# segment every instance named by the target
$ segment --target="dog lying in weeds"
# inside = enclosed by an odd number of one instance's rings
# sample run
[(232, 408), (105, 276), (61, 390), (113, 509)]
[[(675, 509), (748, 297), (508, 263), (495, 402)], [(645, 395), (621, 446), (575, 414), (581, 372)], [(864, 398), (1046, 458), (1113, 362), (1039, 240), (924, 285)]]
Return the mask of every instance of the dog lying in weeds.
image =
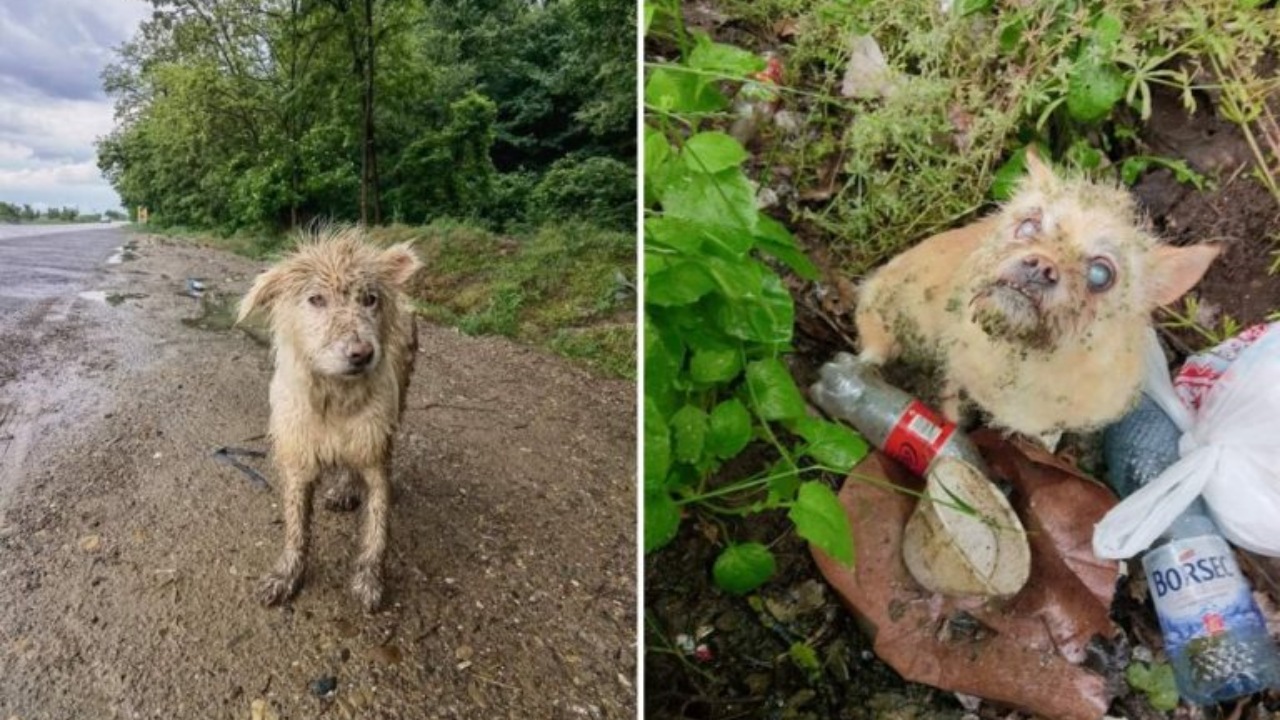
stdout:
[(1027, 155), (1028, 174), (1012, 198), (997, 213), (968, 226), (936, 235), (900, 254), (868, 278), (860, 290), (856, 319), (863, 360), (879, 365), (903, 356), (921, 359), (939, 369), (941, 410), (950, 421), (959, 422), (969, 402), (989, 414), (992, 425), (1046, 439), (1071, 431), (1094, 429), (1118, 418), (1135, 403), (1143, 380), (1143, 346), (1154, 308), (1176, 301), (1198, 282), (1220, 250), (1215, 244), (1175, 247), (1162, 244), (1141, 226), (1135, 205), (1124, 188), (1056, 175), (1029, 147)]
[(262, 578), (257, 594), (264, 605), (278, 604), (295, 595), (303, 578), (309, 543), (309, 522), (313, 490), (323, 471), (337, 472), (340, 483), (325, 496), (330, 509), (352, 510), (359, 504), (361, 485), (365, 493), (364, 528), (350, 589), (366, 611), (376, 610), (383, 598), (383, 563), (387, 542), (390, 493), (389, 475), (394, 435), (400, 419), (417, 349), (417, 329), (402, 289), (421, 264), (408, 244), (381, 249), (368, 243), (359, 228), (329, 227), (312, 232), (300, 242), (294, 252), (260, 275), (239, 305), (239, 322), (259, 308), (270, 315), (275, 370), (270, 386), (270, 434), (275, 462), (281, 479), (286, 544), (273, 570)]

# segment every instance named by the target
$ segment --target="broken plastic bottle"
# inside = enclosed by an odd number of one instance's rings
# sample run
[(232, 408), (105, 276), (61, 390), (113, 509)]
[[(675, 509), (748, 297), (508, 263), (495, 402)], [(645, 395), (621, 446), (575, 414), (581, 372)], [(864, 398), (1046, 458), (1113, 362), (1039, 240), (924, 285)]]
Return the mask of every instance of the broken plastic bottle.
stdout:
[[(1203, 500), (1197, 499), (1179, 516), (1143, 557), (1143, 565), (1164, 638), (1165, 646), (1180, 693), (1185, 699), (1200, 704), (1216, 703), (1280, 686), (1280, 654), (1267, 631), (1265, 621), (1252, 595), (1252, 589), (1238, 567), (1234, 553), (1209, 516)], [(1179, 460), (1178, 447), (1181, 431), (1155, 402), (1143, 393), (1138, 407), (1103, 432), (1103, 449), (1110, 484), (1123, 498)]]
[(851, 354), (842, 352), (821, 368), (819, 381), (810, 387), (811, 398), (831, 417), (845, 420), (860, 432), (867, 440), (919, 476), (924, 477), (940, 457), (954, 457), (966, 462), (989, 478), (989, 474), (979, 452), (966, 435), (926, 405), (904, 391), (892, 386), (882, 378), (876, 366), (863, 362)]

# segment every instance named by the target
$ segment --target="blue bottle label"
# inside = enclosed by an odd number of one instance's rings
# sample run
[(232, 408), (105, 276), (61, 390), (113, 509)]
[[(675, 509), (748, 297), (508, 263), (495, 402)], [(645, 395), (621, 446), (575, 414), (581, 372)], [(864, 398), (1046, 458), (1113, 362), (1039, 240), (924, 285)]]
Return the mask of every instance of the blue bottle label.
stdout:
[(1265, 622), (1240, 571), (1230, 547), (1221, 537), (1211, 535), (1172, 541), (1146, 554), (1142, 561), (1166, 644), (1166, 652), (1179, 655), (1185, 646), (1201, 638), (1215, 638), (1222, 635), (1234, 636), (1265, 629)]

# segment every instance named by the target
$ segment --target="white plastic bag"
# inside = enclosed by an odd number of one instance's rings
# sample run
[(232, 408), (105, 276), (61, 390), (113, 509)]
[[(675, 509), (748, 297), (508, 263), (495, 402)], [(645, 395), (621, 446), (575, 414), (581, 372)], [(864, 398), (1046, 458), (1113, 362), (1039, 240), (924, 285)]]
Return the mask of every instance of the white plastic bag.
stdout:
[(1187, 506), (1202, 494), (1222, 534), (1234, 545), (1264, 555), (1280, 557), (1280, 323), (1274, 323), (1225, 368), (1195, 414), (1182, 403), (1165, 368), (1164, 357), (1152, 330), (1148, 338), (1146, 393), (1166, 412), (1183, 432), (1179, 445), (1180, 460), (1117, 505), (1096, 525), (1092, 545), (1096, 556), (1113, 559), (1130, 558), (1146, 550)]

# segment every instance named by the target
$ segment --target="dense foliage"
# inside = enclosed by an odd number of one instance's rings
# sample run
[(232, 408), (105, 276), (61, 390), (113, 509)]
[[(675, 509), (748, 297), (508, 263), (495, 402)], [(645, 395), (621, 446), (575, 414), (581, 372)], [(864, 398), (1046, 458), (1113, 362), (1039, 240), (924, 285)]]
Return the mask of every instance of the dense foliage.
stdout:
[[(736, 139), (713, 128), (715, 116), (730, 107), (717, 78), (739, 85), (765, 68), (764, 60), (745, 50), (685, 32), (678, 7), (670, 3), (647, 9), (646, 21), (667, 27), (680, 46), (680, 61), (652, 71), (646, 81), (644, 309), (644, 540), (646, 552), (656, 551), (674, 539), (684, 518), (694, 514), (708, 525), (723, 518), (784, 509), (800, 535), (837, 560), (852, 564), (855, 555), (847, 518), (823, 473), (845, 474), (869, 450), (863, 439), (844, 426), (812, 417), (783, 357), (790, 353), (796, 308), (776, 268), (784, 265), (799, 276), (814, 279), (818, 273), (784, 226), (758, 210), (754, 189), (742, 167), (749, 154)], [(735, 541), (724, 527), (726, 546), (712, 568), (715, 582), (728, 592), (744, 595), (769, 579), (775, 570), (775, 557), (763, 543)], [(747, 478), (736, 477), (725, 467), (754, 441), (770, 446), (776, 461)]]
[[(419, 223), (443, 217), (472, 219), (497, 228), (592, 212), (595, 221), (629, 228), (634, 222), (634, 4), (626, 0), (424, 0), (152, 0), (154, 13), (104, 73), (105, 87), (115, 102), (117, 129), (99, 141), (99, 163), (127, 207), (148, 206), (153, 223), (222, 229), (288, 227), (319, 216), (376, 223), (392, 221)], [(546, 186), (558, 177), (571, 185), (565, 188)]]

